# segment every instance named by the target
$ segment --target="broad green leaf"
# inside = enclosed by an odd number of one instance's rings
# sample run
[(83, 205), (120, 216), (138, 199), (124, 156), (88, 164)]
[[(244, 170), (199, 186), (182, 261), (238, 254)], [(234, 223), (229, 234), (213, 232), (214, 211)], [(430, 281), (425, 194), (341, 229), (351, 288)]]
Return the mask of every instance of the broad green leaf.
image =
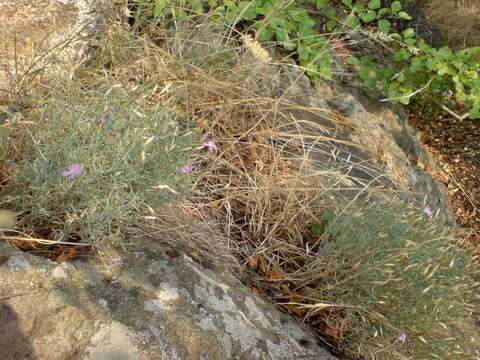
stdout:
[(470, 110), (469, 114), (469, 118), (472, 119), (480, 119), (480, 105), (476, 106), (475, 106)]
[(378, 21), (378, 27), (379, 31), (383, 32), (384, 33), (389, 33), (390, 29), (391, 29), (391, 25), (390, 21), (389, 21), (385, 19), (382, 19)]
[(429, 52), (432, 49), (428, 44), (427, 45), (423, 39), (421, 39), (418, 44), (418, 46), (421, 52), (425, 52), (425, 53)]
[(438, 61), (434, 58), (428, 58), (426, 62), (426, 64), (427, 68), (431, 71), (435, 71), (438, 65)]
[(400, 1), (394, 1), (393, 3), (392, 1), (391, 8), (394, 13), (398, 13), (402, 9), (402, 5), (401, 5)]
[(403, 36), (407, 39), (412, 38), (415, 36), (415, 32), (414, 29), (410, 28), (407, 28), (404, 32), (403, 30)]
[(300, 45), (299, 47), (298, 45), (297, 51), (299, 58), (299, 59), (301, 62), (308, 61), (310, 58), (310, 53), (308, 49), (308, 48), (305, 47)]
[(416, 48), (416, 39), (414, 38), (406, 38), (405, 37), (404, 42), (408, 47), (410, 49)]
[(288, 12), (288, 16), (293, 20), (297, 22), (301, 22), (304, 21), (310, 17), (305, 9), (295, 9), (293, 10)]
[(305, 61), (307, 62), (300, 61), (300, 65), (306, 72), (308, 76), (315, 77), (317, 74), (317, 69), (315, 65), (314, 65), (312, 61)]
[(388, 8), (382, 8), (378, 10), (378, 16), (383, 16), (389, 13), (390, 11), (390, 9)]
[(325, 5), (325, 1), (327, 0), (316, 0), (315, 3), (317, 9), (320, 9), (324, 7)]
[(366, 23), (370, 22), (376, 19), (377, 14), (376, 11), (372, 10), (368, 10), (367, 14), (362, 17), (362, 21), (364, 21)]
[(264, 30), (258, 35), (257, 40), (260, 41), (267, 41), (272, 40), (275, 34), (274, 31), (270, 30)]
[(334, 18), (336, 15), (334, 10), (332, 9), (328, 9), (326, 13), (326, 16), (329, 18)]
[(241, 14), (241, 18), (243, 19), (252, 20), (256, 18), (257, 16), (256, 7), (254, 6), (256, 2), (248, 1), (241, 1), (238, 6), (239, 10), (239, 14)]
[(298, 29), (298, 38), (302, 41), (313, 38), (318, 37), (317, 35), (318, 35), (317, 31), (312, 27), (308, 26), (308, 24), (301, 24)]
[(294, 43), (289, 36), (289, 34), (284, 30), (286, 29), (277, 29), (275, 32), (275, 37), (276, 39), (281, 45), (283, 47), (287, 50), (291, 50), (295, 49), (295, 45)]
[(447, 46), (440, 48), (438, 51), (438, 55), (444, 60), (452, 60), (454, 57), (453, 51), (448, 47)]
[(362, 15), (364, 14), (366, 9), (365, 8), (363, 4), (359, 2), (357, 2), (353, 7), (354, 10), (357, 14)]
[(370, 72), (371, 71), (369, 67), (365, 66), (361, 66), (358, 71), (358, 73), (359, 77), (365, 80), (365, 79), (369, 78)]
[(352, 4), (352, 0), (342, 0), (342, 4), (346, 5), (347, 6), (351, 6)]
[(437, 73), (442, 76), (450, 72), (448, 71), (450, 70), (448, 64), (444, 63), (442, 63), (437, 66)]
[(395, 61), (399, 61), (408, 60), (411, 56), (411, 55), (406, 49), (402, 48), (394, 54), (394, 57)]
[(417, 57), (416, 57), (414, 58), (413, 58), (411, 63), (410, 70), (412, 73), (416, 73), (422, 70), (424, 66), (424, 63), (422, 59)]
[(257, 14), (262, 15), (267, 15), (269, 11), (269, 8), (267, 8), (266, 3), (265, 5), (257, 7), (255, 10), (257, 13)]
[(353, 29), (356, 28), (360, 26), (360, 23), (356, 15), (352, 14), (350, 14), (345, 21), (348, 26)]
[(412, 20), (412, 17), (407, 13), (403, 11), (401, 11), (398, 13), (398, 17), (405, 20)]
[(318, 69), (320, 73), (320, 75), (326, 79), (332, 79), (332, 61), (331, 57), (327, 54), (323, 54), (323, 56), (319, 59), (318, 64)]
[(403, 39), (401, 35), (397, 33), (392, 33), (394, 34), (391, 34), (392, 39), (402, 42), (400, 41), (403, 41)]
[(337, 24), (337, 22), (336, 21), (331, 19), (327, 21), (326, 26), (327, 31), (331, 31), (334, 30)]
[(204, 10), (203, 5), (201, 0), (192, 0), (191, 6), (193, 11), (200, 14), (204, 12)]
[(381, 8), (381, 1), (379, 0), (370, 0), (368, 4), (368, 8), (373, 10), (377, 10), (377, 9)]
[(377, 86), (377, 82), (376, 79), (370, 78), (365, 80), (364, 79), (364, 84), (367, 88), (371, 90), (375, 90)]
[(230, 25), (234, 25), (234, 24), (237, 20), (238, 12), (238, 8), (237, 6), (233, 6), (231, 7), (230, 7), (225, 17), (225, 21)]
[(353, 56), (349, 56), (351, 57), (348, 57), (346, 63), (347, 61), (347, 64), (355, 66), (360, 64), (360, 61), (358, 60), (359, 59)]

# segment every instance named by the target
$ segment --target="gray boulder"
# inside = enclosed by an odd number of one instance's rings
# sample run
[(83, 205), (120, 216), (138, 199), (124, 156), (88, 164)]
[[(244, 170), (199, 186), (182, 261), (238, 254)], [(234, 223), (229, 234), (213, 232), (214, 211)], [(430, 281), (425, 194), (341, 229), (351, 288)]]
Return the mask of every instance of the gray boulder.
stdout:
[(86, 59), (92, 48), (92, 39), (101, 32), (102, 19), (105, 19), (112, 2), (111, 0), (15, 0), (13, 1), (0, 1), (0, 106), (2, 98), (6, 93), (19, 91), (30, 78), (25, 74), (43, 73), (66, 73), (71, 72)]
[(60, 264), (16, 250), (7, 243), (0, 243), (0, 359), (5, 360), (36, 359), (43, 360), (81, 359), (85, 360), (214, 359), (299, 359), (332, 360), (336, 359), (318, 345), (313, 335), (294, 319), (284, 314), (254, 294), (229, 272), (218, 273), (205, 269), (186, 255), (171, 251), (157, 242), (140, 242), (134, 250), (126, 253), (112, 249), (103, 253), (99, 259), (90, 258), (86, 260)]

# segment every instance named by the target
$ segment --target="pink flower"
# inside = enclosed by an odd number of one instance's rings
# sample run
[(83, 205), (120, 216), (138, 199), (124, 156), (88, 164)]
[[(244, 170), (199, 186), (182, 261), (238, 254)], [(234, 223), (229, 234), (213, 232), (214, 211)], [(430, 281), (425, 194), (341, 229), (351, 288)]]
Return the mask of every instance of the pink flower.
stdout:
[(181, 168), (181, 172), (184, 174), (188, 174), (192, 172), (193, 170), (193, 166), (190, 164), (186, 164), (188, 165), (185, 165)]
[(407, 338), (406, 334), (402, 334), (398, 336), (397, 341), (402, 344), (404, 344), (405, 343)]
[(428, 205), (426, 206), (422, 209), (423, 213), (425, 213), (429, 219), (432, 219), (433, 217), (433, 212), (432, 208)]
[(63, 172), (62, 175), (70, 180), (72, 180), (77, 176), (81, 175), (82, 169), (82, 168), (81, 164), (77, 163), (70, 165), (68, 169)]
[(215, 153), (217, 153), (218, 149), (218, 147), (216, 143), (212, 140), (208, 140), (203, 143), (202, 144), (202, 149), (206, 149), (205, 148), (214, 152)]
[(107, 121), (107, 117), (104, 115), (103, 115), (99, 116), (99, 117), (95, 119), (95, 122), (98, 124), (105, 124)]

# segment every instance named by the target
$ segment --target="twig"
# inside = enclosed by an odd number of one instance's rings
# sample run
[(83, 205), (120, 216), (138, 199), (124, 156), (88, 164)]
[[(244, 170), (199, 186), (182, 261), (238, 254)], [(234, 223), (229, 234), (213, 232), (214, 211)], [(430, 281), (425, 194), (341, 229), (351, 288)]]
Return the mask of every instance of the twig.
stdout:
[(394, 100), (398, 100), (403, 99), (410, 98), (421, 92), (428, 87), (433, 80), (433, 78), (431, 78), (426, 85), (419, 89), (418, 89), (412, 93), (411, 94), (393, 98), (390, 98), (380, 99), (381, 102), (385, 102)]
[(87, 247), (92, 246), (92, 244), (87, 244), (71, 242), (58, 241), (43, 239), (39, 239), (26, 237), (10, 236), (1, 236), (1, 238), (6, 240), (21, 241), (34, 242), (47, 245), (70, 245), (74, 246)]
[(445, 106), (446, 105), (441, 104), (441, 108), (455, 118), (460, 121), (467, 119), (470, 113), (468, 112), (462, 115), (459, 115), (452, 110)]

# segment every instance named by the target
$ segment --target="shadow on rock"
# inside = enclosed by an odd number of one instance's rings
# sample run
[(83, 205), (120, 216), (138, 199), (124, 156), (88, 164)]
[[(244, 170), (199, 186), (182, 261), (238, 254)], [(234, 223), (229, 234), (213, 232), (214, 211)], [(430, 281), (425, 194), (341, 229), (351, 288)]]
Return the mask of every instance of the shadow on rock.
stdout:
[(0, 303), (0, 358), (3, 360), (30, 360), (37, 359), (31, 346), (30, 342), (20, 329), (17, 315), (9, 305)]

